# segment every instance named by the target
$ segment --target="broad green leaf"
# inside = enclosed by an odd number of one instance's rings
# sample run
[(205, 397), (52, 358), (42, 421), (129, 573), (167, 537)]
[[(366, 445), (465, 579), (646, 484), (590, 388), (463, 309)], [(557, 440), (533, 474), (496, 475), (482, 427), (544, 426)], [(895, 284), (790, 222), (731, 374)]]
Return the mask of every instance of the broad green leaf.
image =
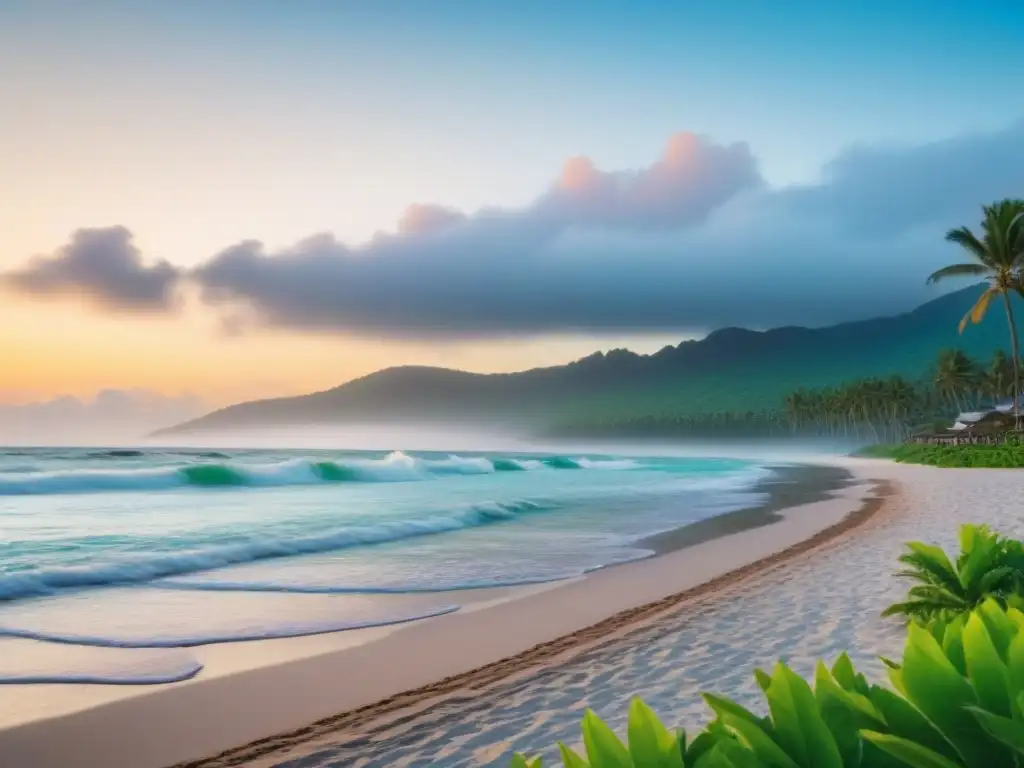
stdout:
[(966, 661), (964, 655), (962, 636), (964, 622), (960, 616), (946, 625), (944, 634), (941, 640), (943, 651), (947, 657), (961, 675), (967, 675)]
[(582, 726), (583, 737), (587, 752), (588, 760), (599, 768), (633, 768), (633, 762), (627, 749), (612, 730), (591, 710), (587, 709), (584, 715)]
[(914, 768), (962, 768), (959, 763), (951, 761), (942, 755), (914, 742), (895, 736), (868, 731), (862, 733), (864, 738), (885, 752), (901, 760)]
[(855, 668), (850, 658), (844, 651), (838, 657), (834, 663), (831, 671), (833, 676), (840, 686), (847, 690), (854, 690), (857, 684)]
[(871, 691), (869, 698), (883, 716), (887, 725), (885, 730), (893, 735), (913, 741), (941, 754), (951, 760), (959, 760), (959, 755), (953, 746), (918, 709), (902, 697), (885, 688), (876, 685)]
[(591, 768), (590, 763), (560, 741), (558, 744), (564, 768)]
[(757, 724), (743, 718), (727, 714), (722, 716), (722, 722), (735, 733), (740, 742), (751, 751), (767, 766), (771, 768), (801, 768), (801, 765), (778, 744)]
[(982, 576), (998, 565), (998, 545), (992, 538), (981, 535), (975, 537), (972, 546), (964, 549), (966, 556), (959, 569), (959, 579), (962, 586), (967, 591), (977, 591)]
[(956, 748), (968, 768), (991, 768), (999, 763), (994, 761), (990, 741), (977, 722), (964, 707), (977, 705), (978, 701), (973, 688), (957, 671), (945, 656), (935, 639), (924, 629), (913, 624), (908, 627), (908, 637), (901, 676), (907, 697), (924, 715), (936, 725)]
[(1005, 658), (1012, 640), (1019, 632), (1017, 625), (995, 600), (989, 598), (979, 606), (976, 612), (985, 624), (992, 642), (1001, 658)]
[(724, 760), (725, 764), (733, 768), (763, 768), (763, 764), (754, 753), (737, 742), (730, 740), (723, 740), (717, 744), (715, 748)]
[(740, 705), (727, 698), (713, 694), (707, 693), (701, 693), (702, 696), (715, 714), (721, 716), (725, 714), (730, 714), (740, 718), (745, 719), (755, 724), (760, 725), (765, 724), (764, 719), (756, 715)]
[(985, 731), (995, 739), (1020, 754), (1024, 756), (1024, 722), (1014, 720), (996, 715), (980, 708), (970, 707), (969, 710), (976, 718)]
[(763, 670), (759, 668), (755, 668), (754, 673), (756, 681), (763, 692), (767, 691), (771, 684), (771, 676)]
[(646, 768), (684, 768), (681, 748), (678, 736), (668, 731), (650, 708), (640, 698), (634, 698), (630, 706), (628, 720), (628, 743), (629, 753), (634, 765)]
[(766, 692), (777, 743), (801, 766), (811, 766), (810, 758), (801, 723), (799, 711), (790, 686), (789, 678), (784, 674), (785, 666), (780, 662), (776, 665), (772, 678), (772, 683)]
[(1009, 687), (1011, 699), (1016, 705), (1016, 716), (1024, 722), (1024, 633), (1020, 633), (1012, 640), (1007, 654)]
[(842, 705), (854, 711), (866, 719), (871, 720), (880, 726), (885, 724), (885, 719), (868, 697), (855, 691), (844, 689), (834, 680), (823, 663), (819, 662), (816, 669), (815, 682), (815, 694), (820, 706), (833, 699)]
[(542, 758), (538, 757), (531, 761), (520, 753), (516, 753), (512, 759), (510, 768), (543, 768)]
[(684, 756), (684, 763), (687, 768), (691, 768), (700, 760), (702, 756), (709, 752), (720, 739), (731, 737), (720, 722), (710, 723), (706, 730), (698, 734), (687, 746)]
[(1024, 632), (1024, 610), (1015, 606), (1009, 606), (1006, 612), (1007, 619), (1016, 627), (1016, 633)]
[(837, 744), (823, 719), (813, 692), (809, 685), (800, 677), (783, 664), (782, 673), (788, 682), (792, 698), (797, 710), (809, 761), (807, 765), (813, 768), (843, 768), (843, 761)]
[(997, 715), (1009, 716), (1011, 712), (1010, 705), (1008, 672), (991, 639), (985, 623), (977, 613), (973, 613), (968, 618), (963, 631), (963, 649), (970, 680), (981, 706)]
[(904, 681), (903, 669), (900, 665), (899, 667), (889, 666), (887, 669), (887, 673), (890, 681), (896, 690), (906, 697), (907, 693)]
[[(823, 663), (819, 662), (816, 671), (815, 687), (814, 691), (822, 718), (834, 738), (845, 765), (856, 766), (860, 764), (862, 752), (862, 740), (858, 732), (864, 727), (877, 727), (883, 724), (865, 715), (846, 699), (846, 695), (852, 697), (859, 695), (842, 690), (828, 672)], [(868, 705), (873, 711), (873, 707), (868, 701)]]

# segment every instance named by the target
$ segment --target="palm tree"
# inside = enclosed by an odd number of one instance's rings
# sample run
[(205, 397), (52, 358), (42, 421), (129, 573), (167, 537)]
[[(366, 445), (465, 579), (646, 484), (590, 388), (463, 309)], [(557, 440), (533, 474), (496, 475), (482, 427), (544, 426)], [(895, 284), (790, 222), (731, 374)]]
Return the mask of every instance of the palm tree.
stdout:
[(889, 607), (882, 616), (898, 615), (926, 622), (938, 618), (947, 618), (972, 610), (989, 597), (995, 599), (1005, 607), (1008, 601), (1018, 604), (1024, 593), (1024, 545), (1019, 541), (999, 536), (986, 526), (963, 525), (960, 532), (961, 554), (954, 564), (941, 548), (912, 541), (906, 547), (910, 550), (898, 559), (909, 568), (896, 574), (919, 583), (909, 590), (907, 600)]
[(939, 354), (934, 375), (934, 383), (936, 390), (947, 397), (960, 411), (964, 411), (964, 404), (961, 400), (960, 395), (969, 391), (972, 387), (977, 377), (975, 363), (964, 353), (958, 349), (942, 349)]
[(1005, 352), (1001, 349), (997, 349), (994, 353), (986, 370), (983, 375), (984, 396), (995, 401), (1012, 394), (1013, 380), (1013, 372), (1012, 363), (1007, 357)]
[(993, 297), (1000, 294), (1003, 298), (1010, 332), (1014, 379), (1013, 407), (1015, 419), (1019, 424), (1020, 365), (1017, 335), (1010, 296), (1012, 291), (1024, 296), (1024, 284), (1021, 273), (1024, 266), (1024, 200), (1006, 199), (983, 208), (982, 235), (980, 239), (966, 227), (949, 230), (945, 239), (964, 248), (975, 261), (947, 266), (931, 274), (927, 282), (934, 283), (947, 278), (969, 276), (986, 278), (989, 286), (961, 321), (958, 329), (962, 333), (968, 321), (975, 323), (981, 322)]

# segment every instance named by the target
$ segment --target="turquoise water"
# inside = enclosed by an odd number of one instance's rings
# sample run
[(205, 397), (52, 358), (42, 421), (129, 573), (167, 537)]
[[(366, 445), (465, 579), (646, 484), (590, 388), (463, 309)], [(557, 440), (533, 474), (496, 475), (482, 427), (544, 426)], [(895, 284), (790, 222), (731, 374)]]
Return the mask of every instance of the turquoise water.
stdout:
[(163, 648), (330, 631), (393, 622), (455, 610), (466, 591), (481, 587), (533, 583), (576, 576), (598, 568), (651, 555), (638, 541), (651, 534), (755, 503), (754, 484), (769, 472), (755, 463), (729, 459), (632, 458), (619, 456), (309, 451), (234, 451), (210, 452), (50, 449), (0, 452), (0, 634), (90, 645)]

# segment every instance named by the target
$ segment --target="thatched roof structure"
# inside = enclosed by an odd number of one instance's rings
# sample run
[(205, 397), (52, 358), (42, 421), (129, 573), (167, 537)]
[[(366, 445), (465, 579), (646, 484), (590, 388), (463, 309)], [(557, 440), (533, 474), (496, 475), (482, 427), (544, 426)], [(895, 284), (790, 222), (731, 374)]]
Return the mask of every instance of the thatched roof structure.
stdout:
[(993, 409), (988, 411), (961, 414), (956, 423), (947, 429), (926, 434), (917, 434), (911, 438), (911, 442), (941, 444), (952, 444), (986, 442), (984, 443), (997, 442), (1008, 432), (1014, 429), (1015, 425), (1013, 414)]

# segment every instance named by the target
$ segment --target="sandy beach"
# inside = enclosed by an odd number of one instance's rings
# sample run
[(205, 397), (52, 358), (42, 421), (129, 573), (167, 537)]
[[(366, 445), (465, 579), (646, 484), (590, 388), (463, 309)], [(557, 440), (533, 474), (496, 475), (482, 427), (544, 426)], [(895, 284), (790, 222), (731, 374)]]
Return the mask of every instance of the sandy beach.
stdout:
[[(876, 655), (898, 652), (901, 629), (877, 615), (902, 587), (891, 575), (903, 541), (917, 538), (952, 546), (960, 522), (987, 522), (1012, 535), (1024, 529), (1014, 501), (1024, 489), (1024, 476), (1012, 471), (945, 470), (852, 459), (816, 471), (784, 469), (767, 505), (722, 516), (717, 533), (707, 523), (656, 536), (647, 544), (663, 554), (568, 581), (529, 587), (477, 590), (460, 598), (459, 612), (405, 625), (287, 639), (202, 646), (191, 650), (205, 668), (189, 682), (155, 686), (11, 685), (0, 687), (0, 753), (5, 764), (41, 766), (323, 766), (502, 765), (513, 748), (542, 751), (559, 739), (578, 741), (578, 717), (588, 705), (619, 726), (629, 697), (641, 693), (668, 722), (693, 725), (705, 718), (698, 691), (712, 689), (753, 704), (757, 699), (751, 670), (781, 657), (808, 674), (815, 659), (848, 650), (859, 665), (877, 667)], [(102, 653), (106, 650), (39, 644), (42, 653)]]
[[(417, 712), (426, 713), (438, 701), (450, 702), (561, 664), (595, 646), (651, 623), (656, 617), (712, 601), (727, 587), (757, 578), (878, 518), (881, 496), (892, 493), (865, 473), (835, 469), (780, 468), (767, 504), (651, 538), (646, 544), (661, 556), (600, 571), (579, 579), (529, 587), (476, 590), (461, 596), (459, 613), (403, 625), (287, 639), (203, 646), (190, 651), (203, 668), (198, 676), (183, 683), (149, 686), (73, 685), (9, 685), (0, 687), (0, 755), (17, 765), (162, 766), (191, 761), (195, 765), (281, 764), (299, 754), (317, 752), (324, 743), (350, 743), (356, 734)], [(111, 649), (64, 646), (4, 638), (0, 645), (19, 658), (89, 655), (90, 666), (101, 665)], [(139, 665), (145, 666), (147, 651), (139, 651)], [(422, 597), (406, 596), (395, 599), (413, 603)]]

